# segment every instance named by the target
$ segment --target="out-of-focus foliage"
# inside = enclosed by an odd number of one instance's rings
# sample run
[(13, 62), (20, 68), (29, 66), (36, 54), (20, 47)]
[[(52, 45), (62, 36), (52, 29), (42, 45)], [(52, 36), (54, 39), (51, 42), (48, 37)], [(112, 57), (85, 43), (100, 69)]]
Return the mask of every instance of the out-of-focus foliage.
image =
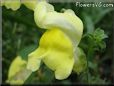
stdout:
[[(50, 71), (42, 62), (40, 70), (35, 72), (26, 80), (25, 84), (57, 84), (55, 83), (63, 84), (82, 83), (101, 84), (105, 84), (112, 83), (113, 81), (114, 73), (113, 60), (112, 62), (113, 56), (113, 52), (112, 54), (113, 48), (113, 20), (112, 16), (114, 15), (114, 10), (111, 8), (84, 8), (79, 7), (81, 8), (75, 6), (75, 3), (52, 3), (54, 6), (56, 11), (61, 11), (62, 8), (69, 8), (75, 11), (76, 15), (80, 17), (84, 23), (84, 34), (79, 46), (83, 49), (86, 54), (87, 63), (87, 67), (86, 71), (81, 73), (78, 75), (74, 72), (73, 71), (72, 75), (65, 80), (59, 81), (54, 78), (54, 72)], [(43, 30), (37, 27), (34, 21), (33, 14), (33, 12), (22, 5), (20, 9), (16, 11), (9, 10), (4, 7), (2, 9), (2, 22), (3, 30), (2, 28), (3, 34), (3, 48), (2, 46), (3, 52), (3, 79), (3, 83), (5, 83), (8, 78), (8, 70), (12, 61), (14, 60), (17, 55), (21, 55), (21, 57), (27, 57), (28, 53), (26, 46), (27, 47), (28, 47), (32, 45), (39, 45), (37, 44), (42, 34), (46, 30)]]

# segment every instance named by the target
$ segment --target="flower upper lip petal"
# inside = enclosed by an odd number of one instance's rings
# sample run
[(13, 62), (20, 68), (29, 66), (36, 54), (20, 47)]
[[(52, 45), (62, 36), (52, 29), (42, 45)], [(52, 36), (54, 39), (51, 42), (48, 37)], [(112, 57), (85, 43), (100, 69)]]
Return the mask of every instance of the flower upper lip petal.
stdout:
[(41, 28), (47, 29), (51, 29), (55, 27), (60, 28), (66, 35), (67, 33), (67, 35), (71, 40), (74, 46), (77, 46), (79, 44), (83, 31), (83, 25), (82, 21), (78, 18), (72, 10), (67, 10), (63, 13), (59, 13), (55, 11), (54, 10), (53, 6), (45, 2), (40, 2), (39, 5), (36, 6), (34, 13), (34, 18), (37, 25)]

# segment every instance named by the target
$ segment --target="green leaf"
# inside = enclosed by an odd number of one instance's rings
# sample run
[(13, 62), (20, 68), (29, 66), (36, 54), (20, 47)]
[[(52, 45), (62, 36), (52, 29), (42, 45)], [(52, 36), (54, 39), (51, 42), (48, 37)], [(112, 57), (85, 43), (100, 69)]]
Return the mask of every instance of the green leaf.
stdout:
[(28, 54), (29, 54), (37, 48), (37, 45), (31, 45), (25, 48), (19, 52), (19, 56), (23, 57), (22, 58), (22, 59), (27, 60)]
[(83, 14), (82, 14), (84, 17), (84, 24), (87, 29), (87, 33), (92, 33), (94, 30), (94, 24), (91, 18), (87, 13), (83, 12)]
[[(83, 10), (87, 15), (88, 13), (88, 17), (89, 15), (92, 20), (94, 24), (94, 25), (98, 23), (106, 14), (112, 11), (114, 11), (114, 9), (112, 8), (96, 7), (94, 8), (92, 7), (88, 8), (83, 8)], [(96, 13), (97, 13), (97, 14), (96, 15)]]
[(105, 33), (104, 30), (103, 30), (99, 28), (97, 28), (94, 32), (92, 36), (93, 36), (94, 44), (94, 49), (96, 50), (100, 50), (98, 49), (102, 50), (106, 48), (106, 43), (104, 41), (105, 38), (109, 38), (108, 37)]
[(99, 28), (98, 28), (94, 31), (93, 36), (95, 40), (96, 38), (96, 42), (97, 40), (98, 42), (103, 40), (104, 39), (109, 37), (103, 32), (105, 31)]
[(85, 34), (83, 38), (84, 41), (85, 39), (84, 43), (86, 43), (87, 50), (89, 50), (90, 46), (91, 46), (91, 50), (94, 51), (104, 50), (106, 47), (106, 45), (104, 39), (108, 38), (107, 34), (104, 32), (105, 31), (99, 28), (98, 28), (96, 29), (95, 30), (95, 31), (91, 33)]

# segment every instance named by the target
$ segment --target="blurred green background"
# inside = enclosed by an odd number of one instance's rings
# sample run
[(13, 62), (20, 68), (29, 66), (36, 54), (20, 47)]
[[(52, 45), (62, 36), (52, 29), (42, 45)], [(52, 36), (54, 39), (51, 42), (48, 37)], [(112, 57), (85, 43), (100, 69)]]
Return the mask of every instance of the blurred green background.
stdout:
[[(56, 11), (60, 12), (62, 8), (68, 9), (72, 9), (76, 14), (78, 16), (81, 18), (84, 24), (84, 34), (79, 46), (83, 49), (86, 54), (86, 56), (88, 60), (88, 66), (87, 70), (78, 75), (74, 72), (66, 79), (61, 81), (54, 78), (54, 73), (49, 69), (42, 63), (40, 70), (32, 74), (25, 83), (26, 84), (58, 84), (56, 83), (63, 84), (80, 84), (78, 83), (85, 84), (83, 83), (89, 84), (87, 83), (94, 84), (109, 84), (113, 83), (114, 79), (113, 80), (114, 74), (114, 68), (113, 49), (113, 38), (114, 20), (113, 18), (114, 12), (113, 8), (93, 7), (87, 8), (77, 7), (76, 8), (75, 3), (52, 3), (54, 6)], [(45, 31), (46, 30), (41, 29), (37, 27), (34, 21), (33, 12), (22, 5), (20, 9), (16, 11), (13, 11), (4, 7), (2, 7), (2, 38), (2, 44), (3, 44), (2, 48), (3, 52), (2, 63), (3, 67), (2, 74), (2, 79), (4, 84), (5, 84), (7, 79), (9, 66), (15, 57), (21, 53), (25, 53), (26, 49), (30, 47), (31, 50), (31, 46), (35, 46), (33, 47), (32, 48), (33, 51), (37, 46), (40, 39), (40, 38)], [(105, 39), (106, 34), (109, 37)], [(101, 29), (96, 29), (99, 28)]]

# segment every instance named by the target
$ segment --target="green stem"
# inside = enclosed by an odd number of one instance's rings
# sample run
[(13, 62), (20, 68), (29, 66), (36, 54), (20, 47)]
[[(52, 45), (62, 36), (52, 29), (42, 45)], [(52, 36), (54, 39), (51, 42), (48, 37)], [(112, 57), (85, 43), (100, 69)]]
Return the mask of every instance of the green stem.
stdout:
[(92, 56), (92, 55), (94, 51), (93, 50), (93, 44), (90, 44), (90, 46), (88, 50), (87, 56), (86, 60), (87, 58), (87, 82), (90, 83), (89, 80), (89, 61)]

